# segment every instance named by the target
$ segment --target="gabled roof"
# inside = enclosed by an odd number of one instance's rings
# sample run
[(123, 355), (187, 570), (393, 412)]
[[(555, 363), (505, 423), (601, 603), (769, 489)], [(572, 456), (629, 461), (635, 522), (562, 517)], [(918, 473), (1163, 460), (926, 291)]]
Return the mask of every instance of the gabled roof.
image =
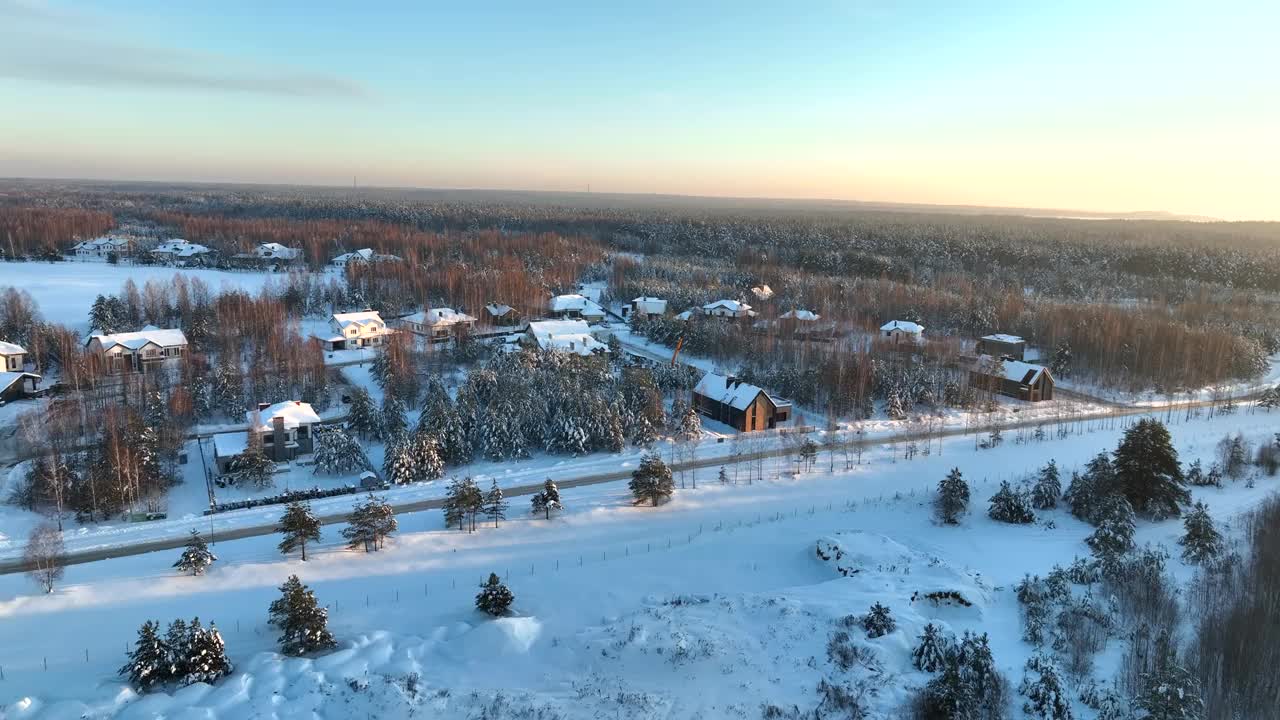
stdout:
[(188, 257), (213, 251), (209, 248), (199, 244), (189, 242), (184, 239), (171, 239), (157, 246), (151, 251), (152, 253), (169, 254), (181, 257)]
[[(694, 388), (695, 393), (740, 410), (746, 410), (761, 393), (768, 395), (762, 388), (721, 375), (713, 373), (707, 373)], [(777, 404), (770, 396), (770, 402)]]
[(817, 321), (821, 316), (808, 310), (803, 309), (789, 311), (779, 316), (781, 319), (785, 319), (801, 321)]
[(92, 335), (89, 340), (98, 339), (103, 349), (108, 350), (117, 346), (122, 346), (131, 350), (136, 350), (152, 343), (162, 347), (168, 347), (185, 346), (188, 342), (181, 329), (161, 329), (149, 326), (140, 331), (119, 333), (105, 335)]
[(691, 308), (677, 314), (675, 317), (676, 319), (686, 321), (691, 319), (695, 312), (695, 308)]
[(599, 304), (580, 294), (564, 294), (551, 298), (549, 306), (551, 312), (578, 311), (583, 314), (597, 315), (601, 316), (605, 315), (605, 311)]
[(30, 378), (38, 381), (43, 377), (37, 374), (24, 372), (0, 372), (0, 392), (7, 390), (16, 383), (26, 378)]
[(358, 250), (341, 254), (333, 258), (332, 262), (337, 263), (345, 263), (351, 261), (368, 261), (373, 258), (374, 252), (370, 247)]
[(540, 321), (530, 322), (527, 331), (541, 349), (562, 352), (570, 352), (585, 356), (597, 351), (607, 352), (607, 346), (596, 339), (590, 334), (590, 329), (587, 323), (581, 320), (561, 320), (557, 321)]
[(21, 346), (13, 343), (0, 341), (0, 355), (26, 354), (27, 351)]
[(1025, 342), (1024, 339), (1019, 336), (998, 333), (985, 336), (980, 339), (984, 340), (1012, 344)]
[(428, 326), (443, 325), (449, 325), (468, 322), (474, 322), (475, 318), (467, 314), (458, 312), (450, 308), (434, 308), (429, 310), (417, 312), (403, 318), (404, 321)]
[(988, 355), (981, 355), (975, 364), (974, 370), (984, 375), (992, 375), (998, 361), (1001, 372), (997, 376), (1025, 385), (1032, 385), (1039, 381), (1042, 375), (1047, 376), (1052, 382), (1052, 376), (1046, 367), (1035, 364), (1012, 360), (1004, 360), (1000, 361)]
[(719, 308), (723, 308), (735, 313), (751, 310), (751, 306), (745, 303), (735, 300), (723, 299), (702, 306), (704, 313)]
[(917, 323), (909, 321), (893, 320), (881, 326), (882, 331), (900, 330), (912, 334), (919, 334), (923, 333), (924, 327)]
[(352, 325), (356, 325), (362, 327), (380, 323), (385, 324), (378, 311), (367, 310), (354, 312), (338, 313), (333, 314), (332, 318), (332, 322), (336, 323), (339, 327), (344, 329)]
[(284, 421), (284, 428), (289, 429), (297, 428), (301, 425), (310, 425), (318, 423), (322, 420), (309, 403), (298, 401), (287, 401), (274, 404), (261, 410), (253, 410), (246, 412), (246, 419), (252, 428), (256, 416), (258, 422), (257, 429), (264, 432), (272, 430), (274, 419), (280, 416)]
[(485, 309), (491, 316), (498, 317), (502, 317), (514, 310), (511, 306), (504, 304), (491, 302), (491, 303), (486, 304)]

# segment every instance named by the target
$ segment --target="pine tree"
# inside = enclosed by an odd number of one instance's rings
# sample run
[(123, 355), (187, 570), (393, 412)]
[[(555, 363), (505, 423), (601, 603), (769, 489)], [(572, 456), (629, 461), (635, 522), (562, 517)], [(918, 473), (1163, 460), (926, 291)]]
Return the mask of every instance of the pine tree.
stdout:
[(1050, 659), (1041, 655), (1033, 655), (1026, 664), (1024, 676), (1019, 690), (1027, 699), (1023, 706), (1024, 712), (1031, 717), (1043, 720), (1073, 720), (1071, 705), (1066, 690), (1056, 667)]
[(461, 480), (454, 478), (450, 482), (442, 503), (442, 510), (444, 517), (445, 527), (450, 528), (456, 526), (461, 530), (465, 529), (465, 511), (462, 505), (463, 484)]
[(413, 483), (420, 479), (422, 473), (412, 439), (402, 435), (386, 446), (384, 455), (383, 474), (387, 481), (397, 485)]
[(482, 590), (476, 597), (476, 608), (494, 617), (506, 615), (514, 599), (513, 593), (501, 581), (497, 574), (491, 573), (487, 582), (481, 585)]
[(418, 477), (423, 481), (435, 480), (443, 476), (445, 464), (441, 451), (440, 443), (434, 435), (426, 432), (415, 432), (411, 439), (413, 444), (412, 450), (418, 470)]
[(943, 668), (947, 656), (951, 651), (953, 643), (947, 636), (943, 635), (940, 629), (932, 623), (928, 623), (923, 629), (918, 644), (912, 653), (913, 665), (919, 670), (931, 673), (939, 671)]
[(812, 439), (806, 437), (801, 445), (799, 453), (800, 459), (807, 470), (811, 470), (816, 461), (818, 448)]
[(281, 597), (271, 603), (269, 610), (269, 623), (281, 631), (279, 642), (283, 653), (293, 657), (336, 647), (337, 643), (327, 627), (327, 609), (319, 605), (312, 591), (294, 574), (280, 587)]
[(284, 537), (278, 546), (281, 553), (286, 555), (297, 549), (301, 550), (301, 559), (306, 562), (306, 542), (319, 542), (321, 535), (321, 523), (312, 512), (309, 503), (301, 502), (293, 502), (288, 505), (281, 519), (277, 532), (281, 533)]
[(378, 538), (374, 519), (367, 504), (356, 504), (347, 518), (347, 526), (341, 531), (341, 535), (348, 541), (348, 548), (353, 550), (362, 547), (368, 552), (378, 549)]
[(1135, 529), (1135, 514), (1127, 499), (1119, 495), (1110, 495), (1103, 499), (1098, 508), (1096, 517), (1097, 525), (1096, 531), (1085, 540), (1104, 567), (1113, 566), (1120, 556), (1132, 549)]
[(725, 467), (721, 466), (718, 473), (718, 480), (722, 485), (726, 485), (730, 482)]
[(173, 566), (182, 572), (198, 576), (204, 574), (207, 568), (218, 559), (209, 549), (198, 530), (192, 529), (184, 551), (178, 560)]
[(1062, 487), (1058, 468), (1055, 461), (1051, 459), (1048, 464), (1041, 468), (1032, 489), (1031, 496), (1031, 504), (1035, 509), (1046, 510), (1055, 508), (1059, 499), (1062, 495)]
[(1115, 477), (1119, 489), (1127, 497), (1135, 512), (1156, 521), (1180, 515), (1180, 505), (1190, 502), (1176, 452), (1167, 429), (1160, 421), (1145, 417), (1128, 429), (1114, 454)]
[(532, 514), (543, 514), (548, 521), (552, 510), (561, 510), (563, 507), (557, 485), (548, 477), (544, 483), (543, 491), (531, 497)]
[(131, 685), (140, 692), (145, 693), (171, 680), (171, 662), (169, 645), (159, 636), (159, 626), (153, 621), (147, 621), (139, 628), (138, 637), (133, 648), (128, 655), (129, 661), (119, 670), (119, 674), (127, 678)]
[(1014, 490), (1007, 481), (1002, 481), (999, 489), (989, 500), (990, 506), (988, 511), (989, 517), (996, 521), (1014, 524), (1026, 524), (1034, 522), (1035, 516), (1025, 495), (1021, 492)]
[(190, 635), (186, 622), (180, 618), (171, 622), (166, 631), (165, 644), (169, 651), (169, 666), (167, 677), (174, 680), (183, 678), (186, 674), (187, 648)]
[(862, 619), (862, 626), (868, 638), (879, 638), (896, 630), (896, 623), (887, 607), (876, 601), (871, 607), (869, 611)]
[(261, 437), (256, 433), (251, 432), (248, 446), (245, 451), (231, 460), (224, 478), (233, 484), (240, 487), (266, 488), (274, 485), (274, 475), (277, 469), (276, 463), (267, 457), (262, 446)]
[(314, 436), (314, 473), (319, 474), (343, 475), (369, 469), (370, 465), (366, 455), (358, 442), (341, 427), (320, 425), (313, 428)]
[(648, 502), (656, 507), (660, 502), (670, 498), (674, 492), (674, 481), (671, 471), (657, 454), (648, 454), (643, 458), (639, 467), (633, 472), (629, 487), (633, 495), (635, 504)]
[(493, 521), (495, 528), (499, 527), (500, 521), (506, 518), (506, 511), (509, 505), (505, 500), (501, 489), (498, 485), (495, 478), (491, 482), (491, 487), (484, 497), (484, 514), (489, 520)]
[(1182, 558), (1189, 563), (1202, 565), (1221, 555), (1223, 542), (1221, 536), (1214, 526), (1213, 520), (1203, 502), (1197, 502), (1187, 514), (1184, 520), (1185, 535), (1178, 541), (1183, 547)]
[(676, 439), (683, 441), (694, 441), (701, 437), (702, 429), (700, 415), (691, 405), (684, 410), (679, 422), (679, 426), (676, 430)]
[(346, 421), (346, 428), (353, 434), (363, 440), (376, 440), (382, 438), (382, 427), (380, 414), (374, 404), (367, 390), (362, 387), (357, 387), (352, 391), (350, 404)]
[(1136, 707), (1144, 713), (1143, 720), (1202, 720), (1204, 716), (1204, 704), (1199, 683), (1193, 675), (1178, 664), (1176, 658), (1172, 657), (1160, 663), (1155, 671), (1143, 676), (1144, 689), (1135, 700)]
[(194, 618), (188, 627), (187, 640), (184, 647), (183, 662), (184, 672), (181, 680), (182, 684), (187, 685), (199, 682), (211, 684), (232, 672), (233, 667), (225, 653), (225, 645), (222, 637), (213, 622), (207, 629), (202, 627), (198, 618)]
[(386, 439), (397, 437), (407, 432), (408, 424), (405, 414), (406, 408), (398, 395), (385, 394), (379, 418), (382, 436)]
[(222, 360), (215, 370), (211, 386), (212, 404), (222, 413), (228, 417), (237, 418), (243, 418), (245, 405), (244, 396), (244, 381), (243, 376), (236, 362), (239, 358), (225, 352)]
[(371, 492), (365, 508), (372, 525), (378, 550), (385, 545), (385, 540), (398, 530), (398, 523), (391, 505), (383, 499), (376, 498)]
[(1063, 378), (1070, 377), (1072, 368), (1072, 353), (1069, 345), (1065, 340), (1060, 342), (1055, 351), (1054, 356), (1051, 362), (1051, 373), (1055, 376)]
[(937, 496), (935, 500), (935, 511), (939, 519), (946, 524), (958, 524), (960, 516), (967, 511), (970, 495), (969, 488), (958, 468), (953, 468), (943, 480), (939, 483)]

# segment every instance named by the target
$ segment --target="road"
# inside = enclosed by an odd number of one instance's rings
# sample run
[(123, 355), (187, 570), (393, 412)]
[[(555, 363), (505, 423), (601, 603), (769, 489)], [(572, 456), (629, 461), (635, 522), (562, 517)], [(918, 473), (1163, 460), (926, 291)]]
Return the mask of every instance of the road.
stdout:
[[(96, 549), (70, 553), (66, 557), (66, 564), (79, 564), (184, 547), (187, 539), (185, 535), (140, 542), (122, 547)], [(1056, 418), (1037, 417), (998, 425), (1002, 431), (1043, 425), (1049, 426), (1064, 422), (1078, 422), (1166, 412), (1167, 408), (1116, 407), (1109, 410)], [(835, 449), (876, 446), (959, 436), (974, 433), (974, 427), (952, 427), (935, 430), (903, 433), (892, 436), (856, 439), (837, 444)], [(692, 470), (779, 457), (794, 453), (794, 449), (783, 447), (737, 455), (735, 459), (722, 456), (672, 463), (672, 471)], [(629, 469), (557, 479), (557, 486), (562, 489), (587, 486), (630, 479)], [(213, 540), (222, 541), (269, 535), (276, 532), (276, 523), (247, 526), (218, 532)], [(443, 498), (432, 498), (392, 504), (396, 514), (403, 514), (442, 508)], [(528, 496), (540, 491), (543, 485), (539, 483), (504, 488), (504, 494), (509, 497)], [(29, 565), (19, 558), (0, 561), (0, 575), (26, 571)], [(322, 524), (345, 523), (348, 512), (319, 515)], [(1215, 403), (1211, 400), (1192, 402), (1191, 407), (1207, 407)], [(1175, 406), (1177, 410), (1186, 412), (1187, 404)]]

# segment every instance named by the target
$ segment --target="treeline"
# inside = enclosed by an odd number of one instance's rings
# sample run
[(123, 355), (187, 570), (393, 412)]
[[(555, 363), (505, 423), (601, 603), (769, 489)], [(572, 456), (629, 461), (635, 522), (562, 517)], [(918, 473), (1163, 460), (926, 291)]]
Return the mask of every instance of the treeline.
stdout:
[(4, 259), (44, 256), (59, 257), (65, 248), (76, 241), (105, 234), (115, 225), (112, 213), (72, 208), (42, 207), (22, 207), (0, 204), (0, 256)]

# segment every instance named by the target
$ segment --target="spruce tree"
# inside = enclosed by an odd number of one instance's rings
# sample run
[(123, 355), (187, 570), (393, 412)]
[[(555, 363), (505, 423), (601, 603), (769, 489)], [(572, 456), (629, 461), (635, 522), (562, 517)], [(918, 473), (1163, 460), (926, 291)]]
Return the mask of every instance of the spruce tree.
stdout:
[(398, 523), (391, 505), (386, 500), (377, 498), (371, 494), (366, 505), (366, 512), (370, 519), (378, 550), (385, 545), (385, 539), (398, 530)]
[(367, 390), (362, 387), (357, 387), (352, 391), (351, 399), (346, 420), (346, 428), (354, 435), (365, 441), (381, 439), (382, 435), (382, 426), (380, 414)]
[(378, 549), (378, 537), (376, 524), (369, 504), (356, 504), (347, 518), (347, 526), (341, 531), (341, 535), (348, 541), (348, 548), (353, 550), (362, 547), (368, 552)]
[(1176, 452), (1165, 424), (1151, 418), (1143, 418), (1126, 431), (1114, 455), (1115, 476), (1118, 487), (1137, 513), (1157, 521), (1180, 515), (1180, 505), (1190, 502)]
[(426, 432), (415, 432), (412, 438), (412, 450), (418, 470), (418, 477), (423, 481), (429, 481), (438, 479), (443, 476), (445, 464), (441, 451), (440, 443), (433, 434)]
[(680, 418), (678, 427), (676, 429), (676, 438), (683, 441), (694, 441), (701, 437), (702, 429), (700, 415), (691, 405), (684, 410), (683, 414)]
[(938, 491), (935, 501), (935, 511), (938, 518), (945, 524), (958, 524), (960, 516), (967, 510), (970, 497), (969, 487), (963, 478), (959, 468), (953, 468), (939, 484)]
[(1096, 516), (1097, 528), (1086, 540), (1098, 560), (1106, 567), (1114, 567), (1115, 562), (1125, 553), (1132, 549), (1135, 530), (1135, 514), (1127, 499), (1120, 495), (1110, 495), (1103, 499), (1098, 508)]
[(639, 467), (633, 472), (629, 486), (634, 498), (634, 505), (648, 502), (655, 507), (662, 501), (670, 498), (674, 492), (674, 481), (671, 471), (657, 454), (648, 454), (643, 458)]
[(228, 466), (228, 472), (225, 477), (233, 484), (240, 487), (268, 488), (274, 484), (274, 475), (277, 468), (275, 462), (267, 457), (262, 446), (261, 438), (257, 433), (250, 431), (248, 446), (244, 452), (231, 460)]
[(321, 523), (313, 514), (309, 503), (298, 501), (289, 504), (281, 518), (277, 531), (284, 536), (278, 547), (281, 553), (286, 555), (297, 549), (301, 551), (301, 559), (306, 562), (306, 542), (319, 542), (321, 535)]
[(1203, 502), (1197, 502), (1187, 514), (1184, 520), (1185, 535), (1177, 542), (1183, 546), (1182, 557), (1186, 562), (1201, 565), (1209, 562), (1221, 554), (1223, 543), (1221, 536), (1214, 526), (1213, 520)]
[(345, 475), (368, 469), (370, 464), (359, 442), (341, 427), (320, 425), (313, 427), (314, 437), (314, 472), (318, 474)]
[(217, 558), (209, 549), (198, 530), (192, 529), (184, 551), (173, 567), (178, 568), (181, 572), (193, 575), (203, 575), (207, 569)]
[(1026, 664), (1024, 676), (1018, 691), (1027, 698), (1022, 708), (1028, 716), (1045, 720), (1073, 720), (1071, 705), (1066, 689), (1055, 665), (1049, 658), (1041, 655), (1033, 655)]
[(1029, 501), (1023, 493), (1013, 489), (1007, 481), (1002, 481), (999, 489), (989, 500), (990, 506), (988, 511), (989, 517), (996, 521), (1014, 524), (1027, 524), (1033, 522), (1035, 517), (1031, 509)]
[(171, 622), (166, 631), (165, 644), (169, 651), (169, 667), (167, 675), (169, 679), (177, 680), (183, 678), (186, 674), (187, 647), (189, 642), (190, 635), (187, 624), (183, 619), (179, 618)]
[(871, 607), (869, 611), (862, 619), (862, 626), (868, 638), (878, 638), (892, 632), (896, 629), (896, 623), (887, 607), (876, 601)]
[(385, 394), (379, 418), (382, 436), (388, 440), (406, 433), (408, 426), (405, 414), (407, 410), (397, 394)]
[(202, 627), (198, 618), (194, 618), (187, 629), (188, 633), (184, 649), (184, 672), (181, 680), (182, 684), (187, 685), (199, 682), (211, 684), (232, 672), (234, 668), (225, 653), (225, 645), (222, 637), (213, 622), (208, 628)]
[(312, 591), (299, 580), (298, 576), (292, 574), (280, 588), (281, 597), (271, 603), (269, 610), (269, 623), (282, 631), (279, 640), (281, 650), (285, 655), (298, 656), (336, 647), (336, 641), (327, 627), (327, 610), (319, 605)]
[(496, 573), (491, 573), (486, 583), (481, 585), (482, 591), (477, 594), (475, 602), (476, 608), (494, 617), (506, 615), (514, 599), (513, 593), (501, 581)]
[(1143, 676), (1144, 689), (1135, 700), (1136, 707), (1144, 713), (1143, 720), (1203, 720), (1205, 708), (1199, 683), (1194, 675), (1182, 667), (1173, 656), (1158, 663), (1157, 669)]
[(1058, 468), (1055, 461), (1051, 459), (1048, 464), (1041, 468), (1037, 476), (1031, 492), (1031, 504), (1035, 509), (1046, 510), (1055, 508), (1059, 499), (1062, 495), (1062, 487)]
[(531, 513), (536, 514), (543, 514), (548, 521), (552, 510), (561, 510), (563, 507), (557, 485), (547, 477), (542, 491), (531, 497)]
[(912, 653), (913, 665), (919, 670), (931, 673), (941, 670), (951, 649), (953, 642), (934, 624), (928, 623), (923, 629), (918, 642)]
[(396, 437), (394, 442), (390, 442), (385, 449), (383, 468), (383, 474), (388, 482), (399, 485), (417, 482), (421, 477), (422, 473), (412, 439), (403, 435)]
[(140, 692), (146, 693), (172, 679), (170, 649), (167, 643), (159, 636), (159, 626), (153, 621), (147, 621), (139, 628), (138, 637), (133, 648), (128, 654), (128, 662), (120, 669), (119, 674), (127, 678), (131, 685)]
[(485, 516), (494, 523), (495, 528), (499, 527), (500, 521), (506, 519), (506, 511), (509, 505), (505, 500), (501, 489), (497, 484), (496, 479), (492, 479), (490, 488), (486, 493), (484, 497), (484, 507), (483, 511)]

